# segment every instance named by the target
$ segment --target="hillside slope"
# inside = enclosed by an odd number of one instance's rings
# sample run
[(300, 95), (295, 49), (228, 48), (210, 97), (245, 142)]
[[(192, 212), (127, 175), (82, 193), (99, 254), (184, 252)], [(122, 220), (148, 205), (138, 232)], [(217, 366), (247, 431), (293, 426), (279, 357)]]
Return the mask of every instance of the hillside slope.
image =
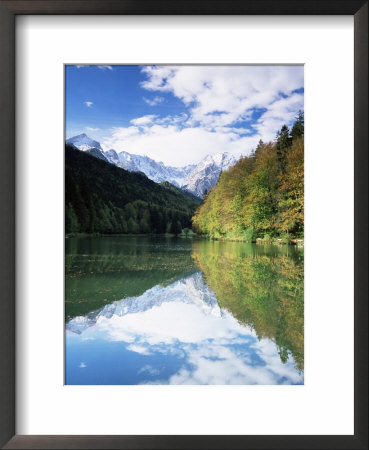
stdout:
[(213, 238), (252, 241), (260, 237), (269, 242), (275, 236), (287, 242), (293, 237), (302, 237), (304, 232), (304, 129), (303, 114), (301, 111), (291, 131), (285, 124), (278, 134), (276, 142), (264, 144), (261, 140), (253, 153), (249, 156), (241, 158), (233, 167), (222, 173), (217, 184), (206, 197), (204, 202), (197, 210), (193, 218), (194, 229), (198, 232), (206, 234)]
[(154, 182), (139, 173), (129, 172), (76, 149), (69, 145), (65, 146), (65, 206), (66, 233), (76, 232), (125, 233), (164, 233), (171, 230), (173, 223), (177, 225), (175, 229), (191, 226), (191, 218), (200, 201), (188, 197), (173, 189), (169, 189)]

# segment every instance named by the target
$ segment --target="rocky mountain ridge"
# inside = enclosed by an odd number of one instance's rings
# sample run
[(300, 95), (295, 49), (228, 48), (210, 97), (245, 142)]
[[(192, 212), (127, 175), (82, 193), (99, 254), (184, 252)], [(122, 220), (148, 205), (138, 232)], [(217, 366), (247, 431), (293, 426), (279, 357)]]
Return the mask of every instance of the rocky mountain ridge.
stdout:
[(100, 143), (90, 138), (84, 133), (67, 139), (66, 143), (74, 145), (79, 150), (86, 151), (96, 157), (107, 161), (112, 164), (132, 172), (139, 172), (143, 173), (150, 179), (158, 183), (167, 181), (175, 186), (190, 192), (201, 199), (211, 188), (215, 186), (222, 171), (226, 170), (237, 162), (235, 158), (227, 152), (207, 156), (197, 164), (193, 164), (182, 167), (167, 166), (161, 161), (156, 161), (150, 157), (132, 154), (125, 151), (117, 152), (113, 149), (104, 152)]

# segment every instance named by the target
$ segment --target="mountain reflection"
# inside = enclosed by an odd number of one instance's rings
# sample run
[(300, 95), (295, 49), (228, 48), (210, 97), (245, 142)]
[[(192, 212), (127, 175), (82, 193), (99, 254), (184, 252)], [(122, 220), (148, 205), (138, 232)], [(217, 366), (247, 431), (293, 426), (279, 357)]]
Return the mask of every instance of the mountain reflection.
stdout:
[[(147, 290), (141, 295), (114, 302), (86, 315), (75, 317), (67, 322), (66, 367), (66, 384), (299, 384), (303, 383), (302, 362), (296, 359), (298, 344), (293, 340), (297, 331), (297, 325), (293, 323), (293, 312), (287, 302), (293, 301), (292, 293), (282, 280), (279, 289), (271, 289), (272, 284), (279, 284), (278, 277), (292, 270), (283, 258), (272, 262), (272, 269), (261, 256), (258, 260), (259, 268), (255, 267), (256, 262), (243, 257), (241, 263), (238, 259), (201, 244), (197, 249), (194, 245), (192, 257), (205, 274), (206, 281), (199, 270), (166, 286), (157, 285)], [(246, 279), (252, 280), (253, 286), (248, 288), (241, 299), (239, 290), (245, 289)], [(267, 307), (271, 307), (271, 319), (264, 315)], [(242, 276), (234, 280), (236, 270), (242, 270)], [(285, 328), (291, 322), (294, 331), (286, 332)], [(256, 293), (264, 283), (264, 287), (260, 293)], [(273, 280), (266, 280), (270, 274)], [(266, 300), (270, 294), (272, 299)]]
[(85, 315), (110, 303), (124, 298), (140, 296), (147, 290), (157, 285), (166, 286), (179, 279), (194, 272), (196, 268), (191, 256), (192, 241), (188, 240), (140, 236), (112, 236), (106, 237), (71, 238), (66, 240), (66, 255), (65, 264), (66, 278), (65, 289), (66, 293), (65, 304), (65, 315), (67, 320), (79, 316)]

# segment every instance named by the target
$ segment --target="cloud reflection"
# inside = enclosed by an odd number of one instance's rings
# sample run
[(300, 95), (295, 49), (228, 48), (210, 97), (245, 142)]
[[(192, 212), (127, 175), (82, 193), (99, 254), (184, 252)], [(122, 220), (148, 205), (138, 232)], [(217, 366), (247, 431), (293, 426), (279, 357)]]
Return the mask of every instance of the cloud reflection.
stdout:
[[(161, 384), (292, 384), (303, 384), (303, 374), (297, 371), (292, 356), (284, 365), (281, 361), (276, 344), (271, 340), (263, 339), (259, 341), (254, 331), (249, 327), (239, 323), (230, 313), (220, 308), (214, 293), (203, 281), (201, 271), (190, 276), (165, 287), (156, 286), (139, 297), (119, 301), (85, 317), (78, 317), (67, 323), (67, 329), (80, 334), (79, 339), (93, 338), (107, 343), (120, 342), (131, 352), (139, 354), (144, 363), (137, 372), (141, 377), (139, 382)], [(175, 359), (180, 362), (180, 368), (173, 373), (163, 372), (154, 366), (156, 355), (164, 355), (168, 360)]]

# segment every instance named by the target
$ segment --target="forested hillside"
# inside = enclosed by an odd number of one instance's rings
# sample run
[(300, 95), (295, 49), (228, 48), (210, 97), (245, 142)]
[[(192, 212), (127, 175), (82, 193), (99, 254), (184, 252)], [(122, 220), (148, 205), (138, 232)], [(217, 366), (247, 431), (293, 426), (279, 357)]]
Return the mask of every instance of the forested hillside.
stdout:
[(269, 240), (278, 235), (287, 241), (292, 236), (299, 237), (303, 236), (304, 220), (304, 113), (300, 112), (291, 130), (285, 125), (280, 129), (275, 143), (264, 143), (260, 140), (259, 144), (250, 156), (241, 158), (236, 165), (221, 174), (217, 185), (209, 192), (204, 202), (197, 210), (193, 218), (194, 231), (208, 235), (213, 238), (240, 239), (247, 241), (252, 241), (259, 237)]
[(194, 197), (183, 194), (177, 189), (155, 183), (142, 174), (124, 170), (76, 149), (72, 146), (66, 144), (65, 151), (65, 209), (66, 233), (82, 232), (89, 233), (160, 233), (171, 232), (178, 235), (183, 227), (191, 227), (191, 218), (200, 201)]

